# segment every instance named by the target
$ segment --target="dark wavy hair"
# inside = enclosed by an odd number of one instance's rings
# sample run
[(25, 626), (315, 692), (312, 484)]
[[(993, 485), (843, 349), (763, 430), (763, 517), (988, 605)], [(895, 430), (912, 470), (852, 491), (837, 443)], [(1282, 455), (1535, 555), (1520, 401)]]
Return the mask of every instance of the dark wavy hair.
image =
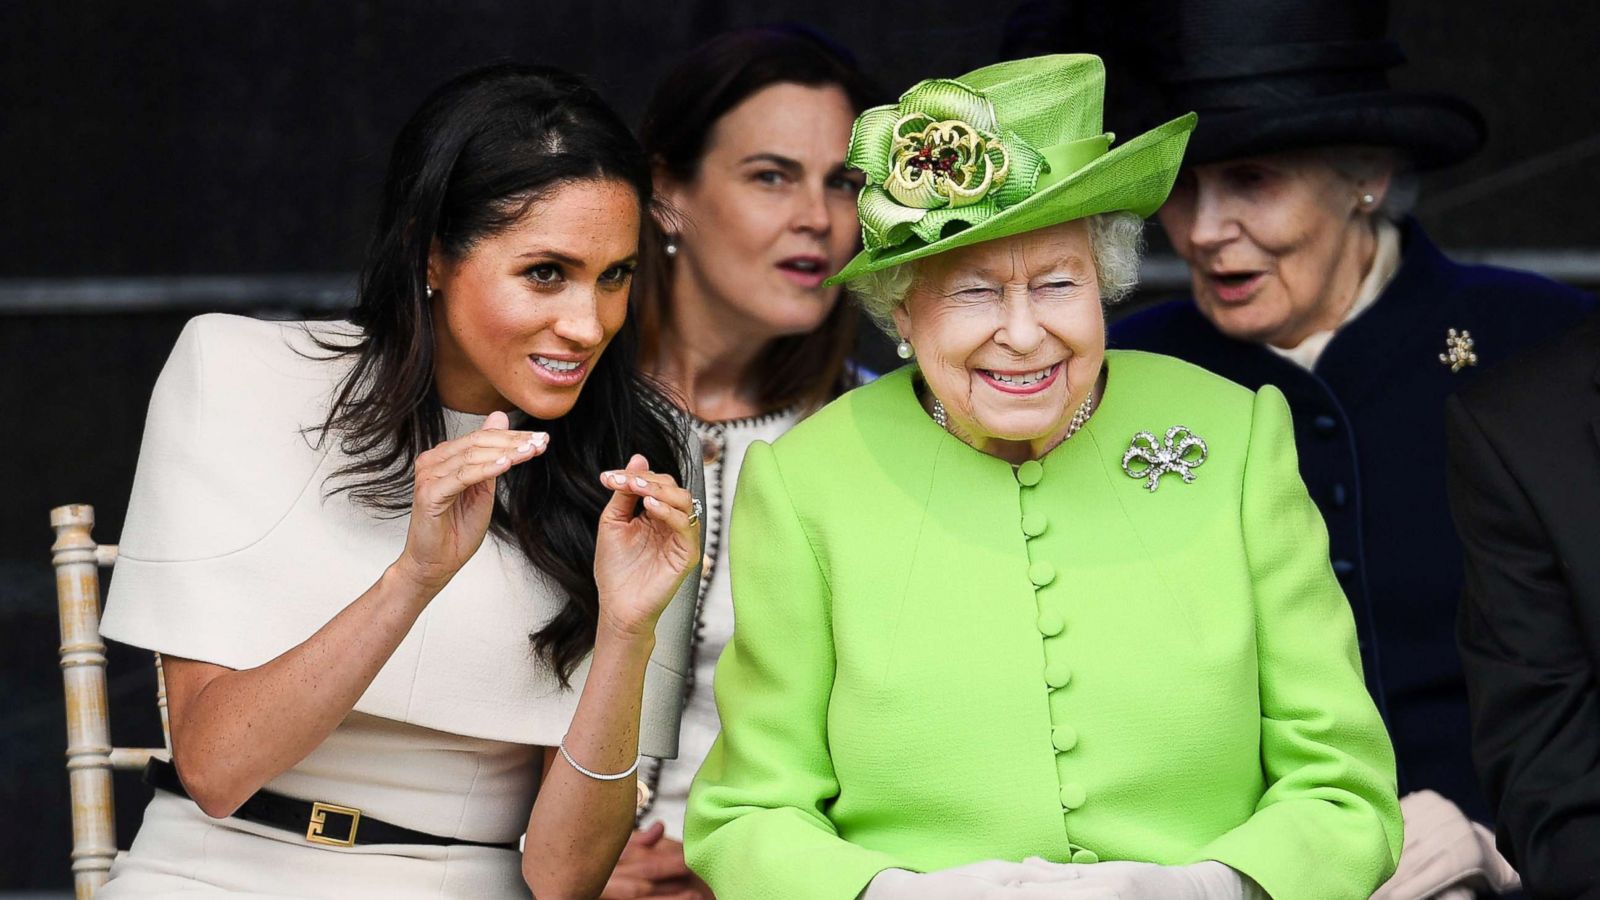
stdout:
[[(680, 182), (690, 182), (697, 176), (712, 129), (723, 116), (750, 96), (771, 85), (783, 83), (841, 88), (857, 114), (879, 101), (879, 93), (846, 50), (811, 28), (780, 25), (749, 28), (718, 35), (695, 48), (662, 79), (647, 106), (639, 136), (652, 163)], [(777, 338), (763, 354), (755, 385), (757, 400), (769, 410), (799, 402), (816, 407), (856, 385), (845, 366), (856, 341), (859, 317), (855, 305), (842, 295), (824, 322), (810, 333)], [(665, 237), (658, 228), (641, 246), (641, 273), (635, 290), (646, 365), (660, 358), (661, 343), (671, 299), (672, 266), (664, 250)]]
[[(504, 64), (471, 71), (444, 84), (428, 97), (399, 133), (390, 158), (379, 217), (362, 272), (352, 321), (361, 329), (355, 342), (324, 341), (323, 348), (354, 360), (338, 389), (318, 439), (334, 435), (351, 461), (334, 474), (332, 492), (347, 491), (359, 504), (399, 516), (410, 508), (415, 457), (446, 438), (443, 409), (434, 385), (434, 324), (426, 288), (430, 247), (435, 240), (451, 258), (462, 259), (481, 240), (511, 227), (553, 190), (573, 182), (610, 178), (627, 184), (639, 198), (642, 234), (653, 230), (650, 166), (626, 126), (595, 92), (575, 76), (550, 67)], [(592, 647), (599, 610), (593, 568), (598, 520), (609, 495), (597, 480), (599, 470), (623, 467), (634, 451), (682, 482), (687, 430), (658, 389), (637, 370), (639, 335), (632, 311), (597, 362), (570, 413), (547, 422), (524, 415), (525, 426), (550, 433), (549, 450), (537, 460), (503, 474), (492, 521), (495, 532), (515, 543), (567, 596), (562, 609), (530, 639), (536, 653), (551, 666), (563, 686)]]

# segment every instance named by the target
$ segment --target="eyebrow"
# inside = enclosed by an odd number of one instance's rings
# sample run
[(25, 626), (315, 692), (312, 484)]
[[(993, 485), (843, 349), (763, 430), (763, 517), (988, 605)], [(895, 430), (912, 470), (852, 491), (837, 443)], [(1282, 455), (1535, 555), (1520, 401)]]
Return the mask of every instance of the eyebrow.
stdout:
[[(1033, 266), (1035, 274), (1027, 276), (1026, 281), (1031, 281), (1054, 274), (1060, 274), (1067, 269), (1073, 274), (1081, 273), (1085, 268), (1091, 268), (1090, 263), (1082, 256), (1076, 253), (1062, 256), (1046, 264)], [(997, 266), (978, 266), (961, 270), (959, 274), (965, 274), (969, 279), (975, 277), (982, 280), (1006, 282), (1010, 279), (1010, 272), (1002, 273)], [(948, 280), (955, 281), (957, 273), (952, 273)]]
[(1035, 269), (1039, 274), (1032, 277), (1038, 277), (1059, 272), (1064, 269), (1080, 270), (1091, 265), (1080, 255), (1072, 254), (1055, 259), (1047, 264), (1039, 266)]
[(760, 152), (748, 156), (740, 160), (740, 165), (756, 162), (767, 162), (787, 170), (798, 171), (803, 168), (802, 164), (797, 160), (774, 153), (768, 152)]
[[(566, 265), (573, 268), (582, 268), (586, 265), (585, 261), (558, 251), (537, 248), (519, 254), (514, 258), (519, 260), (538, 258), (546, 259)], [(630, 254), (629, 256), (611, 263), (605, 267), (610, 268), (617, 265), (630, 264), (637, 262), (637, 254)]]
[(558, 251), (541, 248), (535, 248), (519, 254), (514, 258), (519, 259), (545, 258), (571, 266), (583, 266), (583, 261)]

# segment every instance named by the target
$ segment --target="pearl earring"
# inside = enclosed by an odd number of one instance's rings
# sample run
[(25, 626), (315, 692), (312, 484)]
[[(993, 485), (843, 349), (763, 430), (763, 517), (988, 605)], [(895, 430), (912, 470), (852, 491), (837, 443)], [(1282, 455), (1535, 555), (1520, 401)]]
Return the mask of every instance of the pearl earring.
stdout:
[(427, 299), (432, 299), (434, 295), (435, 291), (432, 285), (430, 284), (425, 286), (425, 295)]
[(1361, 205), (1366, 208), (1370, 208), (1375, 204), (1376, 200), (1375, 196), (1370, 193), (1364, 193), (1360, 199)]
[(897, 345), (896, 352), (900, 359), (910, 360), (914, 354), (914, 350), (909, 341), (903, 339)]
[(669, 236), (666, 241), (664, 247), (664, 251), (668, 257), (675, 257), (679, 249), (676, 236)]

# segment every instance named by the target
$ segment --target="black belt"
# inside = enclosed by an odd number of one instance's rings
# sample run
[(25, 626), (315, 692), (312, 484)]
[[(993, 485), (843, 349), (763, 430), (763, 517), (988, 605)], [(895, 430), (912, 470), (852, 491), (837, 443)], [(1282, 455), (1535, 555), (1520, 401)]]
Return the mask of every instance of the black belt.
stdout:
[[(470, 845), (517, 851), (517, 843), (489, 843), (436, 835), (405, 828), (366, 816), (358, 809), (321, 802), (307, 802), (260, 789), (233, 812), (233, 817), (301, 834), (308, 843), (340, 847), (381, 844)], [(189, 796), (171, 762), (152, 758), (145, 769), (144, 780), (153, 787), (185, 797)]]

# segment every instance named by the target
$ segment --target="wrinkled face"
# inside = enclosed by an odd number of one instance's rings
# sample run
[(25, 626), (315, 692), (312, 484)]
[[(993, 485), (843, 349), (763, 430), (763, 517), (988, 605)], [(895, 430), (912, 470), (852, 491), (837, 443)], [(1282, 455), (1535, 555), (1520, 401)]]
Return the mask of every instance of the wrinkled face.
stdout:
[(461, 259), (451, 258), (436, 247), (430, 258), (429, 281), (434, 288), (435, 374), (441, 401), (449, 408), (481, 414), (516, 408), (543, 420), (558, 418), (571, 409), (597, 360), (624, 322), (640, 231), (640, 200), (633, 187), (619, 180), (597, 179), (565, 183), (537, 202), (512, 226), (475, 244)]
[(779, 83), (756, 92), (722, 116), (711, 131), (697, 174), (689, 184), (662, 183), (667, 201), (682, 215), (674, 285), (675, 302), (704, 304), (710, 317), (742, 332), (762, 338), (809, 332), (820, 325), (839, 298), (839, 288), (822, 286), (823, 279), (842, 268), (856, 248), (859, 232), (855, 206), (862, 176), (844, 167), (854, 114), (847, 96), (839, 87)]
[(906, 300), (893, 315), (902, 336), (911, 343), (930, 391), (944, 404), (952, 427), (981, 450), (987, 441), (1044, 442), (1063, 435), (1075, 409), (1092, 391), (1105, 355), (1105, 326), (1086, 220), (1077, 220), (1022, 234), (959, 248), (920, 261)]
[(1359, 202), (1363, 192), (1381, 194), (1388, 181), (1366, 186), (1342, 175), (1313, 151), (1281, 153), (1185, 167), (1158, 216), (1177, 253), (1189, 264), (1197, 307), (1219, 330), (1239, 340), (1293, 347), (1314, 332), (1339, 326), (1370, 261), (1360, 250), (1371, 234), (1370, 212)]

